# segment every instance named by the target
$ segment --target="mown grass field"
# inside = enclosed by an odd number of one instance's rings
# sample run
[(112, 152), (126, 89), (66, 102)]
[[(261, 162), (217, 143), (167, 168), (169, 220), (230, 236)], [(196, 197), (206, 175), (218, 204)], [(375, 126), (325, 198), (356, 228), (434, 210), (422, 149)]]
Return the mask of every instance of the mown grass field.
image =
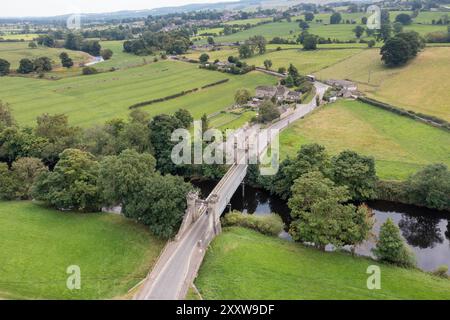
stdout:
[(43, 113), (63, 113), (68, 115), (70, 123), (74, 125), (87, 126), (101, 123), (112, 118), (126, 118), (130, 111), (128, 107), (137, 103), (176, 94), (182, 91), (200, 87), (228, 78), (229, 82), (205, 89), (182, 97), (151, 105), (142, 108), (153, 116), (162, 113), (172, 113), (181, 108), (187, 108), (196, 118), (200, 118), (203, 113), (210, 114), (224, 109), (232, 104), (236, 90), (240, 88), (254, 89), (257, 85), (276, 84), (276, 78), (256, 72), (241, 76), (235, 76), (212, 71), (200, 70), (197, 65), (172, 61), (162, 61), (144, 66), (113, 72), (108, 72), (90, 76), (83, 76), (67, 78), (56, 81), (42, 80), (18, 77), (0, 77), (0, 96), (3, 101), (10, 103), (14, 115), (21, 125), (34, 125), (36, 117)]
[[(0, 299), (103, 299), (123, 296), (130, 289), (146, 276), (162, 249), (164, 243), (150, 235), (145, 227), (118, 215), (97, 213), (83, 214), (51, 210), (31, 202), (0, 202), (0, 232), (2, 239), (0, 246)], [(66, 273), (67, 268), (73, 265), (79, 266), (81, 271), (81, 290), (69, 290), (65, 284), (70, 274)]]
[(30, 41), (40, 36), (37, 34), (11, 34), (1, 35), (0, 33), (0, 39), (9, 40), (17, 40)]
[(221, 113), (209, 119), (210, 126), (216, 128), (220, 130), (225, 130), (229, 129), (232, 130), (237, 129), (241, 127), (246, 123), (250, 122), (253, 117), (256, 116), (256, 112), (252, 111), (246, 111), (241, 114), (237, 114), (229, 112), (225, 113)]
[(61, 67), (61, 64), (59, 56), (61, 52), (67, 52), (73, 60), (76, 65), (83, 62), (88, 62), (91, 58), (89, 54), (83, 52), (67, 50), (63, 49), (42, 47), (40, 45), (37, 49), (32, 49), (28, 47), (28, 42), (2, 42), (0, 45), (0, 58), (4, 59), (10, 62), (12, 71), (18, 68), (21, 59), (25, 58), (32, 59), (45, 56), (50, 58), (55, 68)]
[(103, 49), (109, 49), (113, 51), (113, 55), (111, 59), (95, 65), (99, 70), (109, 70), (110, 68), (123, 69), (129, 68), (131, 67), (140, 66), (145, 64), (152, 63), (155, 56), (139, 56), (132, 54), (127, 53), (123, 51), (123, 41), (101, 41), (100, 43)]
[(254, 57), (244, 60), (249, 64), (253, 64), (259, 67), (264, 67), (264, 60), (271, 60), (274, 65), (270, 68), (277, 71), (279, 67), (288, 68), (291, 63), (298, 69), (301, 74), (307, 74), (318, 71), (324, 68), (331, 66), (356, 54), (362, 51), (359, 49), (341, 49), (333, 50), (329, 49), (325, 50), (309, 51), (297, 50), (284, 50), (271, 52), (261, 55), (255, 55)]
[[(262, 235), (253, 231), (241, 228), (230, 228), (217, 237), (209, 248), (195, 284), (202, 295), (204, 299), (259, 299), (267, 300), (276, 299), (298, 300), (303, 299), (327, 299), (331, 300), (350, 299), (360, 300), (383, 299), (450, 299), (450, 281), (437, 278), (416, 270), (409, 270), (378, 263), (368, 259), (355, 257), (342, 253), (327, 253), (283, 240)], [(366, 271), (370, 265), (378, 265), (381, 269), (381, 290), (367, 290), (368, 275)]]
[(362, 154), (375, 157), (378, 176), (383, 179), (396, 180), (404, 179), (424, 166), (433, 163), (444, 163), (450, 167), (450, 133), (357, 101), (349, 101), (341, 100), (336, 103), (328, 105), (316, 111), (302, 120), (297, 121), (289, 128), (281, 133), (280, 138), (281, 151), (282, 157), (294, 156), (303, 144), (316, 142), (325, 146), (330, 154), (336, 154), (343, 150), (350, 149)]
[(366, 50), (330, 67), (315, 73), (321, 79), (349, 79), (358, 82), (360, 90), (364, 92), (370, 97), (410, 110), (436, 116), (446, 120), (450, 122), (450, 82), (448, 78), (450, 71), (450, 47), (434, 47), (427, 48), (408, 64), (399, 68), (386, 68), (381, 61), (378, 49)]

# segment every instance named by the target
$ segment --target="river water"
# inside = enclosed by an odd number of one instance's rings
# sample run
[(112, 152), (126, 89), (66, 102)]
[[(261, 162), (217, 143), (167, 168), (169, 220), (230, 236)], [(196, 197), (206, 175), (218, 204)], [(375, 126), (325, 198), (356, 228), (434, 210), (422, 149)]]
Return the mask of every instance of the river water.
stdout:
[[(378, 235), (380, 227), (389, 217), (398, 225), (405, 240), (415, 254), (418, 267), (426, 271), (433, 271), (441, 265), (450, 266), (450, 214), (413, 206), (381, 201), (372, 201), (367, 204), (374, 212), (375, 224), (372, 231), (374, 235)], [(291, 221), (290, 212), (286, 202), (262, 189), (257, 189), (247, 186), (240, 187), (236, 192), (224, 214), (230, 210), (236, 210), (251, 214), (262, 215), (273, 213), (280, 215), (286, 226), (286, 231)], [(372, 256), (371, 251), (375, 244), (374, 237), (364, 243), (355, 250), (358, 255)], [(192, 183), (201, 190), (202, 198), (206, 197), (216, 184), (216, 182), (209, 181), (196, 182)], [(280, 237), (289, 239), (289, 235), (285, 232)]]

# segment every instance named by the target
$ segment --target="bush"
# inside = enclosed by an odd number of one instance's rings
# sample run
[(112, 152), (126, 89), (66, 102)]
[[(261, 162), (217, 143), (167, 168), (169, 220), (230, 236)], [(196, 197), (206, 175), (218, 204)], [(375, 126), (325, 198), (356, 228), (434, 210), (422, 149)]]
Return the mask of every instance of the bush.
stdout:
[(237, 211), (233, 211), (233, 212), (225, 215), (222, 219), (222, 224), (224, 227), (231, 226), (238, 226), (247, 228), (255, 230), (261, 233), (266, 235), (277, 236), (283, 231), (284, 225), (280, 217), (276, 214), (272, 214), (264, 216), (260, 216), (245, 214)]
[(432, 274), (438, 277), (445, 278), (449, 278), (448, 273), (448, 269), (449, 269), (447, 265), (440, 265), (436, 270), (432, 272)]
[(85, 75), (91, 75), (99, 73), (97, 72), (99, 71), (95, 68), (91, 67), (84, 67), (82, 71), (82, 74)]
[(100, 53), (103, 59), (106, 60), (110, 60), (113, 55), (113, 51), (109, 49), (102, 49)]

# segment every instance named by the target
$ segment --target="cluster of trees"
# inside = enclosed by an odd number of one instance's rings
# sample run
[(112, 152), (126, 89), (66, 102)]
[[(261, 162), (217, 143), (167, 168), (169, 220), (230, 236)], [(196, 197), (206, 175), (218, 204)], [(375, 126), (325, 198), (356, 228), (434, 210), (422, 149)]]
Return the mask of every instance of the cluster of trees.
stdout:
[(139, 39), (133, 40), (125, 41), (123, 47), (125, 52), (132, 53), (138, 55), (149, 55), (156, 51), (164, 51), (171, 54), (181, 54), (186, 53), (191, 43), (189, 33), (185, 30), (176, 30), (178, 31), (166, 32), (154, 32), (150, 31), (144, 32)]
[(381, 49), (382, 60), (387, 66), (392, 67), (403, 65), (416, 56), (425, 46), (425, 41), (417, 32), (413, 31), (407, 32), (401, 32), (385, 41), (385, 43)]
[(88, 53), (93, 56), (100, 56), (101, 50), (101, 46), (98, 40), (85, 40), (81, 34), (75, 33), (68, 33), (65, 38), (64, 47), (69, 50), (73, 50), (82, 51)]
[(247, 40), (246, 40), (244, 44), (239, 47), (239, 54), (240, 58), (244, 58), (243, 59), (252, 57), (256, 53), (260, 54), (264, 54), (266, 51), (267, 40), (263, 36), (257, 35), (252, 37), (251, 37)]
[[(297, 91), (304, 93), (302, 94), (309, 92), (313, 89), (313, 85), (305, 76), (301, 75), (296, 67), (291, 64), (287, 70), (288, 74), (286, 78), (281, 81), (281, 84), (286, 86), (289, 88), (293, 88), (295, 87)], [(280, 73), (284, 73), (285, 70), (279, 70)]]
[[(60, 210), (73, 210), (83, 212), (97, 211), (103, 208), (121, 204), (125, 215), (149, 226), (150, 230), (160, 237), (171, 237), (181, 222), (186, 204), (185, 197), (192, 187), (181, 178), (170, 174), (180, 172), (198, 172), (204, 168), (176, 168), (169, 157), (174, 144), (171, 140), (171, 134), (174, 129), (189, 127), (193, 119), (188, 111), (181, 109), (174, 116), (160, 115), (151, 120), (147, 113), (135, 109), (130, 115), (130, 120), (115, 119), (108, 121), (105, 125), (92, 127), (84, 130), (70, 126), (65, 115), (43, 115), (38, 117), (36, 128), (19, 127), (12, 115), (8, 105), (0, 103), (0, 199), (36, 199)], [(206, 168), (213, 174), (219, 172)]]
[(446, 165), (442, 164), (431, 164), (409, 177), (406, 181), (398, 182), (383, 181), (379, 182), (377, 190), (378, 198), (386, 200), (426, 207), (441, 210), (450, 210), (450, 171)]
[(7, 60), (3, 59), (0, 58), (0, 76), (4, 76), (9, 74), (10, 72), (10, 64)]
[(349, 196), (349, 200), (356, 201), (362, 201), (372, 199), (376, 196), (376, 186), (377, 180), (374, 160), (373, 158), (360, 155), (352, 151), (344, 151), (334, 157), (330, 157), (323, 146), (316, 144), (310, 144), (302, 146), (295, 158), (288, 158), (281, 163), (278, 173), (271, 177), (262, 177), (257, 181), (272, 193), (277, 195), (286, 200), (292, 196), (292, 192), (291, 188), (295, 181), (303, 175), (312, 172), (320, 172), (324, 177), (329, 179), (335, 184), (340, 187), (345, 187)]
[[(27, 58), (21, 59), (19, 63), (19, 68), (17, 69), (17, 73), (24, 74), (28, 74), (34, 72), (41, 74), (52, 70), (52, 63), (49, 57), (40, 57), (33, 60), (31, 60)], [(73, 63), (70, 58), (65, 59), (63, 63), (63, 59), (60, 55), (61, 60), (64, 66), (68, 65), (69, 65), (71, 61), (73, 66)], [(64, 64), (65, 62), (67, 64), (65, 65)]]

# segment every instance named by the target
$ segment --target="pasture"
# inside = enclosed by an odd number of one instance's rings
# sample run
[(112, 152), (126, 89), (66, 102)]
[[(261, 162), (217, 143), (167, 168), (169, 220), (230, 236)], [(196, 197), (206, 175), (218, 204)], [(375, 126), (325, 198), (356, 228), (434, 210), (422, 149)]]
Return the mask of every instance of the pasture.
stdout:
[(95, 68), (102, 70), (108, 70), (112, 68), (123, 69), (139, 66), (153, 62), (155, 56), (140, 56), (124, 52), (123, 49), (123, 41), (101, 41), (100, 44), (102, 47), (102, 49), (109, 49), (113, 51), (113, 55), (111, 59), (95, 65)]
[(336, 103), (328, 105), (315, 111), (304, 119), (296, 122), (280, 135), (281, 154), (283, 158), (287, 156), (295, 156), (301, 145), (309, 143), (318, 143), (324, 145), (331, 154), (335, 154), (347, 149), (375, 158), (377, 173), (380, 178), (388, 180), (403, 180), (426, 165), (434, 163), (443, 163), (450, 166), (450, 133), (393, 113), (356, 101), (341, 100)]
[(450, 47), (428, 47), (405, 66), (397, 68), (386, 68), (381, 61), (378, 49), (366, 50), (330, 67), (315, 73), (321, 79), (349, 79), (357, 82), (360, 90), (370, 97), (410, 110), (436, 116), (446, 120), (450, 122), (450, 85), (448, 78), (450, 71)]
[[(0, 299), (106, 299), (120, 297), (145, 277), (157, 258), (164, 244), (152, 236), (144, 226), (116, 214), (94, 213), (84, 214), (52, 210), (31, 202), (0, 202), (0, 233), (2, 237), (0, 256), (1, 265), (0, 272)], [(66, 285), (67, 278), (71, 275), (66, 273), (67, 268), (73, 265), (79, 266), (81, 275), (81, 290), (69, 290)]]
[(128, 107), (136, 103), (164, 97), (178, 93), (182, 91), (201, 87), (228, 78), (229, 82), (198, 91), (178, 98), (150, 105), (142, 108), (153, 116), (162, 113), (172, 113), (181, 108), (187, 108), (197, 120), (204, 113), (209, 114), (225, 109), (233, 103), (236, 90), (240, 88), (247, 88), (252, 90), (259, 85), (276, 84), (276, 78), (256, 72), (241, 76), (235, 76), (212, 71), (200, 70), (197, 65), (187, 63), (171, 61), (160, 61), (160, 62), (119, 71), (101, 73), (96, 75), (65, 78), (57, 81), (43, 80), (19, 77), (0, 77), (0, 96), (3, 101), (10, 103), (14, 115), (20, 124), (27, 125), (33, 125), (37, 116), (43, 113), (63, 113), (68, 115), (71, 124), (84, 127), (96, 124), (100, 124), (112, 118), (126, 118), (130, 111)]
[(279, 67), (288, 68), (291, 63), (298, 69), (301, 74), (307, 74), (318, 71), (322, 69), (333, 65), (352, 56), (361, 52), (361, 49), (345, 49), (331, 50), (325, 50), (308, 51), (296, 50), (284, 50), (271, 52), (261, 55), (256, 55), (251, 58), (245, 60), (248, 64), (257, 66), (258, 67), (264, 67), (264, 60), (271, 60), (274, 65), (270, 68), (277, 71)]
[(383, 299), (393, 300), (398, 299), (450, 299), (450, 282), (445, 279), (439, 279), (419, 270), (410, 270), (376, 262), (381, 269), (383, 287), (379, 290), (367, 290), (367, 268), (374, 264), (374, 260), (358, 257), (352, 257), (349, 253), (320, 251), (300, 244), (263, 235), (247, 229), (234, 227), (225, 229), (223, 233), (216, 238), (207, 252), (195, 283), (203, 298), (207, 300), (221, 299), (225, 300), (256, 299), (268, 300), (275, 299), (295, 300), (336, 299), (356, 299), (360, 300)]
[(55, 69), (61, 67), (59, 55), (63, 52), (67, 52), (74, 62), (76, 64), (88, 62), (91, 58), (89, 54), (79, 51), (74, 51), (56, 48), (51, 48), (39, 46), (34, 49), (28, 48), (28, 42), (0, 42), (0, 58), (4, 59), (10, 62), (12, 71), (19, 67), (20, 60), (24, 58), (33, 59), (45, 56), (50, 58)]

